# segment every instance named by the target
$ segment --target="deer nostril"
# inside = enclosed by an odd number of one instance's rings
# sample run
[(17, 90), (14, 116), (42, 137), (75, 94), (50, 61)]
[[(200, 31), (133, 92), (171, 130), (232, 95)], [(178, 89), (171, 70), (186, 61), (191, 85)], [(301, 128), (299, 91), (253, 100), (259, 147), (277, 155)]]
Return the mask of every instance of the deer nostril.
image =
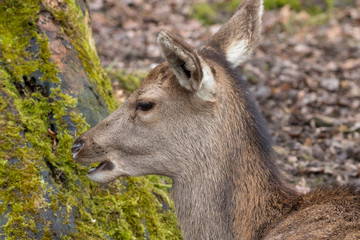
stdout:
[(72, 145), (71, 150), (72, 153), (74, 159), (75, 158), (77, 154), (82, 148), (84, 145), (84, 143), (82, 142), (76, 142)]

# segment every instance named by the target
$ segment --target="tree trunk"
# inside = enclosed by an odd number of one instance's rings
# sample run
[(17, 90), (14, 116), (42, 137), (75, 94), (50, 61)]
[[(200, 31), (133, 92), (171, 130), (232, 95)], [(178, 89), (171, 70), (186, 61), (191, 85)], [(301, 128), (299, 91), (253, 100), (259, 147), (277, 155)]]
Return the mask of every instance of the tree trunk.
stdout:
[(107, 186), (90, 182), (86, 175), (88, 167), (78, 165), (72, 160), (70, 148), (75, 137), (104, 118), (116, 108), (110, 82), (99, 62), (92, 35), (87, 4), (85, 0), (0, 0), (0, 192), (0, 239), (139, 239), (143, 238), (160, 239), (177, 239), (180, 235), (172, 209), (163, 208), (170, 205), (166, 193), (144, 178), (125, 178)]

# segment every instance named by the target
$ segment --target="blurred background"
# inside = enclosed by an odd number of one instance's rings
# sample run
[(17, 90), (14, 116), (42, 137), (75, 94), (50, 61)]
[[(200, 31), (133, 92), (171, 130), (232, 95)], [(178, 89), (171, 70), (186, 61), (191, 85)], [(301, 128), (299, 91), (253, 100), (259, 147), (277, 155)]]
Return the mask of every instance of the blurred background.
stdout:
[[(255, 96), (268, 123), (272, 137), (277, 161), (288, 181), (301, 191), (306, 192), (311, 188), (326, 183), (360, 183), (360, 0), (265, 0), (265, 13), (263, 17), (263, 39), (251, 58), (239, 68)], [(124, 101), (146, 76), (149, 70), (163, 61), (156, 40), (158, 32), (164, 28), (177, 34), (194, 47), (198, 47), (228, 19), (240, 4), (240, 0), (217, 1), (179, 0), (89, 0), (95, 42), (102, 63), (111, 78), (116, 98), (120, 102)]]

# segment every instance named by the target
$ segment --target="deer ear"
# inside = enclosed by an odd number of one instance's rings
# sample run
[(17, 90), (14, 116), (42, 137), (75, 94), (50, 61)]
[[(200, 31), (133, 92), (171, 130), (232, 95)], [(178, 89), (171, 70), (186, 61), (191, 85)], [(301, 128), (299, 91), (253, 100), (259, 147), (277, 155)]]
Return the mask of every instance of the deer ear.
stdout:
[(259, 43), (261, 36), (261, 19), (263, 12), (263, 0), (243, 0), (236, 12), (224, 26), (208, 40), (204, 48), (209, 47), (214, 50), (220, 50), (220, 52), (226, 56), (227, 61), (231, 63), (232, 67), (236, 67), (245, 61), (251, 53), (253, 48)]
[(190, 91), (195, 93), (200, 98), (205, 101), (214, 101), (214, 79), (209, 66), (197, 53), (193, 48), (171, 33), (164, 31), (160, 31), (157, 41), (161, 48), (164, 57), (171, 67), (180, 85)]

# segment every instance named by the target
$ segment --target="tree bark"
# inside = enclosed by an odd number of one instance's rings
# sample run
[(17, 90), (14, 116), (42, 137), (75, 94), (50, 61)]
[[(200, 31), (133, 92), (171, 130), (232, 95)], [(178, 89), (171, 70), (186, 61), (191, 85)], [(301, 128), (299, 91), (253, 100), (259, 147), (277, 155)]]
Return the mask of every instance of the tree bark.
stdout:
[(166, 193), (144, 178), (126, 179), (104, 186), (90, 182), (86, 177), (87, 167), (78, 165), (73, 162), (70, 149), (74, 138), (104, 118), (116, 108), (110, 81), (103, 70), (97, 55), (92, 35), (87, 4), (85, 0), (0, 0), (0, 192), (0, 238), (13, 239), (139, 239), (144, 238), (159, 239), (180, 238), (172, 208), (166, 210), (166, 206), (172, 206), (167, 197)]

